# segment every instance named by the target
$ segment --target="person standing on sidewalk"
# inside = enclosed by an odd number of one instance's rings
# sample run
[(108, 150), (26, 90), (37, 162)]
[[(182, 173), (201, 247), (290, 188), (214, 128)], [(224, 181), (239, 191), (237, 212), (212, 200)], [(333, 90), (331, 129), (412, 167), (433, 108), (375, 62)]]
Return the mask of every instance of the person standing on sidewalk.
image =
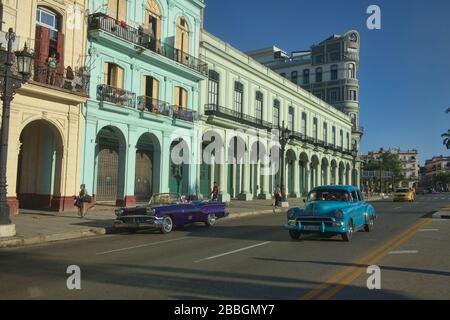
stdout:
[(217, 182), (214, 182), (214, 184), (211, 194), (210, 194), (212, 202), (213, 201), (218, 201), (219, 192), (219, 188)]
[(84, 184), (83, 183), (80, 187), (80, 191), (78, 196), (76, 199), (75, 205), (78, 207), (78, 215), (82, 218), (83, 218), (85, 214), (84, 209), (84, 202), (87, 195), (87, 192)]

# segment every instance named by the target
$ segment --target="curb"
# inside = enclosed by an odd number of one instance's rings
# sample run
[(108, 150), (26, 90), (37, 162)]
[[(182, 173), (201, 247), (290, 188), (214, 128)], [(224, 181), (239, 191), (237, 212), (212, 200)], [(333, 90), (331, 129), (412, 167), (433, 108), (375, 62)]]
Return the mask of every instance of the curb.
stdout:
[(433, 214), (432, 213), (432, 218), (439, 219), (450, 219), (450, 211), (446, 210), (440, 210)]

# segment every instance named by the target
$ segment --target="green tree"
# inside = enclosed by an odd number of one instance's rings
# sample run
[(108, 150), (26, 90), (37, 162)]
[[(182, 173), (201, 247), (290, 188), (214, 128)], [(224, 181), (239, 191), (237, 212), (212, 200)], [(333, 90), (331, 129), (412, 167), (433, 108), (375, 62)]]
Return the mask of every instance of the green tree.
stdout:
[[(399, 181), (403, 179), (403, 167), (402, 163), (399, 158), (398, 154), (387, 151), (381, 153), (378, 160), (370, 160), (364, 165), (363, 170), (368, 171), (378, 171), (378, 174), (374, 177), (377, 182), (377, 186), (381, 183), (383, 184), (383, 191), (387, 190), (387, 186), (391, 183), (394, 185)], [(380, 171), (392, 172), (391, 173), (394, 177), (386, 179), (385, 177), (381, 177), (381, 182), (380, 181), (380, 177), (379, 175)]]
[(445, 171), (439, 173), (433, 177), (433, 182), (435, 186), (439, 186), (444, 188), (445, 190), (450, 182), (450, 171)]
[[(443, 144), (445, 145), (447, 149), (450, 149), (450, 128), (447, 132), (447, 133), (442, 134), (441, 136), (444, 140), (443, 139)], [(450, 106), (446, 111), (446, 113), (450, 113)]]

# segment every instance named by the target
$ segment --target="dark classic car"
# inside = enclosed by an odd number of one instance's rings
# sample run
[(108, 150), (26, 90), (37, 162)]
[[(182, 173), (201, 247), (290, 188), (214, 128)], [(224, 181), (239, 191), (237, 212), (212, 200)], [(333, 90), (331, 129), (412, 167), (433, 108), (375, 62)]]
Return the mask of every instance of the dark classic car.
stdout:
[(362, 194), (358, 188), (351, 186), (321, 186), (313, 189), (309, 194), (304, 208), (292, 208), (287, 211), (287, 223), (285, 226), (289, 231), (291, 238), (295, 240), (299, 239), (302, 234), (309, 233), (337, 235), (341, 235), (344, 241), (351, 241), (354, 232), (361, 230), (369, 232), (374, 228), (374, 221), (377, 217), (373, 206), (364, 201)]
[(118, 208), (115, 212), (116, 214), (115, 227), (126, 227), (132, 232), (142, 227), (158, 228), (162, 233), (167, 233), (171, 232), (174, 226), (183, 226), (187, 224), (198, 222), (203, 222), (208, 226), (213, 226), (217, 219), (225, 217), (229, 214), (225, 203), (216, 201), (206, 201), (200, 200), (188, 201), (183, 197), (176, 193), (162, 193), (153, 195), (149, 202), (146, 206), (128, 207)]

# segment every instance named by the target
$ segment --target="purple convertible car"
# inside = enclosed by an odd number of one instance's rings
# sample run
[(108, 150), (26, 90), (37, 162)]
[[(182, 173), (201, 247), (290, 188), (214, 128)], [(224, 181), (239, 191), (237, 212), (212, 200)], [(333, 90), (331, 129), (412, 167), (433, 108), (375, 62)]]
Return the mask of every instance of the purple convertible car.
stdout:
[(187, 201), (180, 195), (176, 193), (162, 193), (153, 195), (147, 206), (129, 207), (118, 208), (115, 212), (117, 217), (115, 223), (115, 227), (126, 227), (131, 232), (137, 231), (141, 227), (157, 228), (163, 233), (170, 233), (174, 226), (181, 226), (192, 223), (199, 222), (203, 222), (208, 226), (213, 226), (217, 219), (228, 216), (228, 209), (226, 204), (222, 202), (197, 200), (193, 201)]

